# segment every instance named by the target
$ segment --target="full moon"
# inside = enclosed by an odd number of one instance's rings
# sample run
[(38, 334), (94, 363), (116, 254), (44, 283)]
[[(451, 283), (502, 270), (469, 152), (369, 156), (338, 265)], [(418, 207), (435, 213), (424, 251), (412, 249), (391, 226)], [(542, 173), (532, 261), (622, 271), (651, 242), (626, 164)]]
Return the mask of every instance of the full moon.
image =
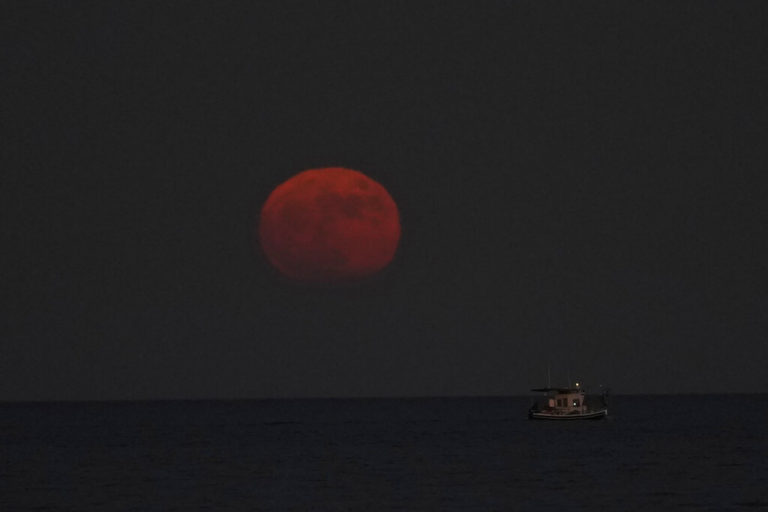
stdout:
[(261, 210), (258, 232), (261, 247), (268, 260), (285, 276), (298, 281), (320, 283), (347, 282), (370, 276), (387, 266), (393, 259), (399, 242), (401, 231), (397, 205), (384, 187), (359, 171), (338, 167), (305, 170), (276, 187), (268, 197)]

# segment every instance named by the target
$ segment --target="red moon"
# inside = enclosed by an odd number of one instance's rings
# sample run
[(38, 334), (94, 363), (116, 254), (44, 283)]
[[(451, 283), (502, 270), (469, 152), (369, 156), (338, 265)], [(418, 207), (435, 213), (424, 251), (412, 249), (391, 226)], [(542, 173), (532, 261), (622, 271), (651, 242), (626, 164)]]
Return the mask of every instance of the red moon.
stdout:
[(374, 274), (388, 265), (393, 258), (399, 242), (401, 231), (397, 205), (384, 187), (359, 171), (337, 167), (306, 170), (292, 177), (274, 189), (262, 207), (258, 230), (261, 247), (267, 258), (283, 275), (298, 281), (324, 283), (351, 281)]

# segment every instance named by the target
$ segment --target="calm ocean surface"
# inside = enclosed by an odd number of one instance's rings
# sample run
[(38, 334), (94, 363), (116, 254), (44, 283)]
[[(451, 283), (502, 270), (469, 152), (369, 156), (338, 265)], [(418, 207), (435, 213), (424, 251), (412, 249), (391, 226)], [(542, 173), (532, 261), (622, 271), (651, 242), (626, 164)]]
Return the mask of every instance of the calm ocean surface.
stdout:
[(164, 511), (213, 510), (659, 510), (768, 510), (768, 395), (700, 396), (619, 396), (611, 398), (608, 420), (563, 423), (530, 421), (525, 418), (530, 398), (462, 398), (384, 399), (0, 404), (0, 511), (33, 510), (103, 511), (108, 510)]

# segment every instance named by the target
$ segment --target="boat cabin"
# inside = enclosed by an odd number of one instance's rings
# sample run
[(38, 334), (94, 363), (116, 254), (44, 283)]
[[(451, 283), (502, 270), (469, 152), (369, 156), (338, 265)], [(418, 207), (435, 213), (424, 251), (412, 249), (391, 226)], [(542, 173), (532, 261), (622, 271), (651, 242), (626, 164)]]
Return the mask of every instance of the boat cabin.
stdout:
[(541, 409), (552, 411), (552, 413), (561, 414), (583, 413), (586, 411), (585, 396), (583, 390), (577, 388), (539, 388), (531, 390), (537, 392), (546, 392), (546, 402)]

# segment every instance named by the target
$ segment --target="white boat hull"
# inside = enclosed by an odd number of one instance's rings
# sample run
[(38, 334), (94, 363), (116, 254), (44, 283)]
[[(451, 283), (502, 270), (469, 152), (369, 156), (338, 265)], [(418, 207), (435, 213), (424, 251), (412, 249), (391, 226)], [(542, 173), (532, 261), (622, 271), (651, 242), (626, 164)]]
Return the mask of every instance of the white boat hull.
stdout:
[(529, 411), (529, 419), (546, 420), (556, 420), (567, 421), (578, 420), (601, 419), (607, 416), (607, 408), (593, 411), (570, 413), (565, 414), (545, 411)]

